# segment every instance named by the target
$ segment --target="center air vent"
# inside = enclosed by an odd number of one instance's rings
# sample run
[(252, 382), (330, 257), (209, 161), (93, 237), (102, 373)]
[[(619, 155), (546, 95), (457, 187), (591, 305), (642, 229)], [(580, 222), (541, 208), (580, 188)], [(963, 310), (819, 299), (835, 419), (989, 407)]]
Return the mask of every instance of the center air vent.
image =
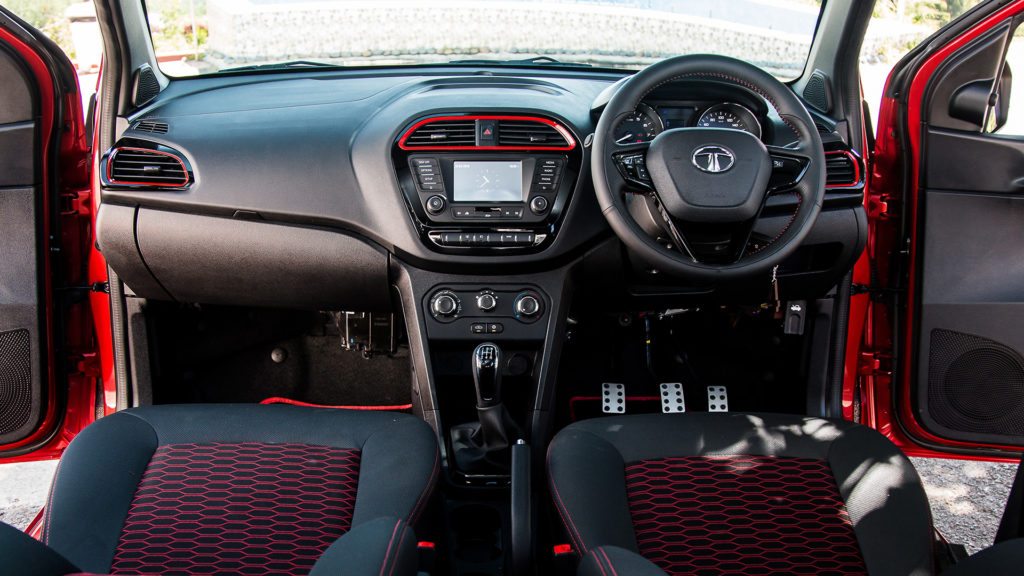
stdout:
[(576, 145), (569, 131), (552, 120), (529, 116), (482, 115), (478, 116), (455, 116), (437, 117), (419, 121), (406, 131), (399, 140), (398, 147), (407, 150), (450, 150), (454, 149), (523, 150), (539, 149), (548, 150), (571, 150)]
[(826, 152), (826, 185), (829, 187), (848, 187), (857, 185), (860, 180), (860, 173), (859, 164), (855, 157), (849, 152), (841, 151), (843, 152)]
[(535, 120), (525, 119), (499, 120), (498, 135), (499, 146), (508, 147), (563, 148), (571, 146), (565, 136), (556, 129), (553, 125)]
[(414, 128), (403, 141), (403, 145), (408, 148), (439, 147), (472, 147), (476, 144), (475, 135), (476, 123), (474, 119), (465, 118), (431, 121)]
[(168, 123), (160, 122), (149, 120), (142, 120), (134, 127), (135, 131), (149, 132), (153, 133), (164, 134), (168, 133)]
[(167, 187), (182, 187), (189, 183), (189, 175), (183, 162), (177, 157), (169, 153), (139, 148), (120, 147), (113, 150), (109, 156), (107, 168), (107, 180), (112, 184), (156, 186)]

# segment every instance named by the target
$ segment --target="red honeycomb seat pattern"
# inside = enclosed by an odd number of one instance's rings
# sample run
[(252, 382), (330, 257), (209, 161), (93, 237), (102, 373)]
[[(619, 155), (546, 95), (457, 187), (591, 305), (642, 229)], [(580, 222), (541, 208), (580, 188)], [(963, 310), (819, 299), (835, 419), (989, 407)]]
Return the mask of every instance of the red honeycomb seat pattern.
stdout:
[(133, 499), (117, 547), (110, 572), (170, 575), (237, 574), (307, 574), (323, 551), (350, 528), (356, 497), (361, 451), (302, 444), (243, 443), (239, 444), (204, 443), (164, 445), (154, 453)]
[(851, 522), (829, 466), (823, 459), (759, 456), (694, 456), (648, 460), (627, 464), (625, 471), (628, 499), (640, 553), (670, 574), (716, 575), (721, 574), (809, 574), (834, 575), (866, 574), (866, 570)]

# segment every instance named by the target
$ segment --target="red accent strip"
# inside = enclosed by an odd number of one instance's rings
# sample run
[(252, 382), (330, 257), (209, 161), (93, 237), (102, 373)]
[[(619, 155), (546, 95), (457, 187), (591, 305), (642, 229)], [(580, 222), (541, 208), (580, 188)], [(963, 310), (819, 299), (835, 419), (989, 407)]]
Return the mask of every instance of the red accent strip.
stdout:
[(826, 185), (826, 188), (845, 188), (857, 186), (861, 181), (862, 176), (861, 172), (859, 159), (852, 152), (846, 151), (833, 151), (824, 153), (826, 157), (830, 155), (844, 155), (850, 158), (854, 165), (855, 175), (853, 182), (849, 184), (830, 185)]
[[(399, 148), (412, 151), (423, 150), (536, 150), (567, 151), (575, 148), (575, 140), (567, 129), (555, 122), (544, 118), (528, 116), (487, 116), (470, 115), (466, 116), (443, 116), (428, 118), (417, 122), (404, 133), (399, 141)], [(569, 142), (569, 146), (555, 147), (537, 146), (533, 147), (523, 146), (490, 146), (486, 147), (472, 146), (406, 146), (406, 141), (415, 130), (426, 124), (448, 120), (521, 120), (538, 122), (549, 125), (557, 131)]]
[(423, 549), (435, 549), (435, 543), (426, 541), (421, 541), (419, 542), (418, 543), (418, 548)]
[(410, 410), (413, 404), (395, 405), (380, 405), (368, 406), (346, 405), (322, 405), (304, 402), (281, 397), (271, 397), (261, 401), (260, 404), (287, 404), (300, 406), (339, 409), (358, 410), (394, 411), (401, 410)]
[[(188, 170), (180, 158), (171, 153), (150, 149), (134, 147), (117, 147), (110, 154), (107, 161), (107, 179), (111, 184), (132, 185), (140, 185), (166, 187), (182, 188), (188, 185), (191, 180), (188, 175)], [(111, 172), (115, 157), (120, 151), (136, 151), (159, 154), (170, 157), (179, 163), (185, 175), (185, 181), (181, 184), (175, 184), (144, 182), (120, 181), (114, 179)]]

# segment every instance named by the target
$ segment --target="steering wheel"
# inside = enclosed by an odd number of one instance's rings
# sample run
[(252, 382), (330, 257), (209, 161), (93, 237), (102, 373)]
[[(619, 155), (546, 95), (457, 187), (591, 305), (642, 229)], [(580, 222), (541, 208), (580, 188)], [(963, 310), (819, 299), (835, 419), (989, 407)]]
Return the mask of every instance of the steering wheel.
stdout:
[[(793, 92), (771, 75), (750, 64), (727, 57), (711, 55), (686, 55), (657, 62), (629, 78), (609, 101), (597, 124), (592, 155), (593, 180), (599, 205), (610, 226), (627, 247), (663, 271), (692, 280), (714, 283), (770, 271), (793, 252), (810, 230), (819, 214), (825, 191), (825, 157), (820, 137), (812, 118)], [(666, 130), (649, 142), (621, 145), (614, 142), (614, 131), (621, 121), (635, 110), (646, 95), (667, 82), (687, 79), (729, 83), (761, 95), (775, 109), (797, 141), (787, 146), (766, 146), (758, 137), (739, 129), (689, 127)], [(797, 194), (799, 203), (790, 221), (773, 240), (753, 248), (749, 246), (751, 234), (769, 194)], [(661, 243), (632, 216), (638, 196), (648, 205), (651, 219), (657, 221)]]

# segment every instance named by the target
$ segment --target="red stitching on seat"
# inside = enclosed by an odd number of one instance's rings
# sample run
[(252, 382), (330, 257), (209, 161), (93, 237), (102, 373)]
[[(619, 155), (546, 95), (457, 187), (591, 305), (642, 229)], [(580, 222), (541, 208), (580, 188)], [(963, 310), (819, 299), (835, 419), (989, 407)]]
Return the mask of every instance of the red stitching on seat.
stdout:
[(403, 526), (401, 535), (399, 536), (398, 543), (395, 553), (395, 557), (388, 574), (390, 576), (393, 574), (398, 562), (398, 553), (401, 548), (401, 544), (404, 540), (406, 533), (409, 528), (408, 524)]
[(551, 453), (550, 446), (547, 455), (547, 463), (549, 482), (555, 495), (556, 503), (556, 507), (563, 522), (569, 532), (570, 536), (576, 544), (581, 556), (586, 554), (587, 550), (567, 511), (561, 498), (553, 475), (551, 471), (551, 462), (550, 464)]
[(614, 576), (618, 576), (616, 571), (612, 563), (605, 550), (602, 548), (599, 550), (604, 557), (607, 563), (609, 568)]
[(402, 522), (400, 520), (396, 522), (395, 527), (392, 534), (388, 544), (382, 564), (382, 567), (379, 575), (383, 576), (386, 568), (391, 551), (392, 544), (394, 543), (394, 539)]

